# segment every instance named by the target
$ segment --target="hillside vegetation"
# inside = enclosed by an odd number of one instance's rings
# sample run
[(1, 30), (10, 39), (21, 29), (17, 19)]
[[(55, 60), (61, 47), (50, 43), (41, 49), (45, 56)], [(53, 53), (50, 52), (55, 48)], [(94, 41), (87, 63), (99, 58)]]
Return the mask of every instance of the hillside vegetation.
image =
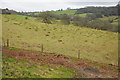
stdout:
[[(67, 68), (68, 67), (61, 66), (57, 66), (49, 64), (47, 64), (41, 61), (37, 61), (36, 63), (35, 58), (32, 60), (31, 61), (31, 57), (27, 55), (32, 53), (30, 53), (31, 52), (27, 53), (21, 53), (21, 55), (26, 55), (30, 58), (26, 60), (24, 57), (26, 56), (18, 56), (16, 57), (20, 57), (22, 58), (17, 58), (14, 56), (9, 54), (13, 54), (11, 53), (7, 54), (3, 53), (3, 70), (2, 77), (5, 78), (20, 78), (18, 77), (23, 78), (70, 78), (74, 76), (76, 72), (75, 71), (75, 70)], [(14, 55), (16, 54), (17, 55), (20, 53), (16, 52)], [(36, 54), (35, 52), (34, 54)]]
[[(74, 15), (77, 10), (73, 9), (69, 10), (63, 10), (53, 11), (49, 11), (53, 14), (60, 15), (66, 14), (70, 15)], [(30, 15), (38, 15), (42, 13), (43, 12), (30, 12), (26, 14)]]
[(3, 55), (3, 70), (2, 77), (5, 78), (40, 78), (117, 78), (118, 74), (118, 66), (110, 64), (105, 64), (97, 62), (95, 62), (90, 60), (80, 59), (76, 59), (78, 58), (63, 55), (59, 55), (55, 53), (49, 53), (37, 51), (26, 50), (13, 47), (3, 47), (2, 51)]
[[(118, 17), (119, 15), (117, 11), (118, 11), (119, 7), (119, 5), (115, 5), (117, 6), (109, 7), (88, 7), (77, 9), (72, 9), (68, 8), (67, 10), (62, 10), (62, 9), (54, 11), (50, 11), (38, 12), (17, 12), (13, 10), (9, 10), (8, 8), (4, 9), (2, 9), (3, 13), (1, 14), (19, 14), (21, 15), (35, 17), (44, 19), (42, 21), (42, 22), (50, 24), (55, 23), (61, 23), (67, 25), (71, 25), (83, 27), (95, 29), (108, 31), (115, 32), (120, 32), (118, 28), (118, 24), (117, 23), (119, 22)], [(57, 22), (54, 22), (55, 21)]]
[(107, 7), (91, 7), (81, 8), (77, 10), (75, 14), (89, 13), (93, 13), (95, 16), (97, 14), (107, 16), (118, 16), (119, 15), (118, 10), (120, 8), (119, 5), (115, 5), (117, 6)]
[(72, 9), (74, 10), (70, 9), (72, 10), (68, 10), (56, 11), (51, 11), (55, 14), (63, 14), (74, 15), (77, 10)]
[(50, 19), (48, 18), (53, 18), (53, 19), (61, 21), (62, 23), (63, 24), (70, 25), (68, 24), (76, 26), (91, 28), (93, 29), (104, 30), (114, 32), (119, 32), (117, 23), (119, 22), (118, 17), (119, 15), (117, 11), (118, 11), (119, 6), (115, 6), (113, 7), (89, 7), (77, 9), (62, 10), (54, 11), (37, 12), (30, 12), (26, 13), (22, 13), (20, 14), (25, 15), (33, 17), (38, 17), (39, 19), (39, 17), (43, 18), (43, 16), (44, 16), (48, 17), (45, 19), (49, 21), (42, 21), (46, 23), (53, 23), (48, 20)]
[(44, 51), (45, 52), (50, 52), (54, 53), (67, 55), (75, 57), (77, 57), (78, 53), (78, 50), (80, 50), (80, 58), (84, 59), (88, 59), (99, 62), (111, 64), (116, 64), (117, 66), (118, 58), (118, 45), (117, 47), (118, 41), (118, 33), (109, 32), (105, 31), (87, 28), (83, 27), (79, 27), (71, 25), (53, 24), (49, 24), (43, 23), (39, 20), (33, 17), (28, 17), (20, 15), (4, 15), (2, 16), (3, 28), (3, 34), (2, 39), (3, 37), (3, 42), (7, 40), (5, 39), (9, 39), (10, 41), (10, 46), (13, 47), (26, 49), (31, 50), (35, 50), (39, 51), (41, 50), (41, 46), (43, 43)]

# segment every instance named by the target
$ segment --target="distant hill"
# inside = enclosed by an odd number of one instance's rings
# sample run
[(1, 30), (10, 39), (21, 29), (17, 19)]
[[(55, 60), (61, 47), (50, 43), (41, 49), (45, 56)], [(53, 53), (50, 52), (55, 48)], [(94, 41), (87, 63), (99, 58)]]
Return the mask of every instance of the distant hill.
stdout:
[[(51, 11), (44, 11), (46, 12), (50, 12), (51, 14), (58, 15), (68, 15), (73, 16), (77, 10), (78, 9), (72, 9), (68, 10), (63, 10)], [(39, 17), (39, 15), (42, 15), (40, 14), (45, 12), (25, 12), (24, 14), (24, 12), (20, 14), (25, 15), (33, 17)]]
[(17, 14), (19, 13), (13, 10), (9, 10), (8, 8), (5, 9), (0, 9), (1, 13), (0, 11), (0, 14)]
[[(109, 7), (88, 7), (77, 9), (61, 10), (53, 11), (48, 11), (50, 12), (57, 15), (61, 15), (65, 14), (73, 16), (73, 15), (77, 15), (82, 14), (91, 13), (95, 15), (99, 15), (108, 16), (118, 16), (118, 13), (119, 5), (115, 6)], [(30, 15), (31, 15), (34, 16), (32, 15), (36, 16), (42, 13), (43, 12), (29, 12), (25, 14)]]
[(115, 6), (111, 7), (91, 7), (81, 8), (77, 10), (75, 14), (80, 14), (87, 13), (91, 13), (98, 14), (98, 13), (105, 16), (118, 16), (118, 10), (119, 6)]
[[(88, 7), (77, 9), (71, 9), (67, 10), (69, 9), (65, 10), (62, 10), (62, 9), (55, 11), (48, 11), (50, 12), (57, 15), (61, 15), (65, 14), (70, 15), (76, 15), (89, 13), (98, 14), (98, 13), (105, 16), (118, 16), (118, 12), (119, 8), (120, 5), (118, 3), (118, 5), (110, 7)], [(9, 10), (8, 8), (5, 9), (0, 9), (1, 10), (2, 10), (2, 13), (0, 13), (1, 14), (19, 14), (17, 13), (21, 14), (18, 12), (13, 10)], [(43, 12), (21, 12), (22, 15), (27, 15), (31, 16), (36, 17)]]

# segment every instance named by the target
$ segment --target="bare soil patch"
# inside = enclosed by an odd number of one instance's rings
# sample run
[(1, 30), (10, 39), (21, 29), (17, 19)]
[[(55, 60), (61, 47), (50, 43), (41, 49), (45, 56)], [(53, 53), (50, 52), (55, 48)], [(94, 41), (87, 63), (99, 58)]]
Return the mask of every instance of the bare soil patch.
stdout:
[[(96, 68), (95, 68), (89, 65), (91, 63), (87, 63), (91, 61), (80, 59), (77, 60), (79, 61), (75, 61), (71, 60), (73, 57), (62, 55), (57, 54), (53, 53), (45, 53), (47, 52), (42, 53), (38, 51), (23, 50), (21, 49), (15, 50), (11, 50), (7, 48), (3, 48), (2, 51), (3, 52), (3, 56), (6, 55), (4, 56), (10, 57), (14, 57), (18, 59), (23, 59), (33, 62), (37, 63), (38, 62), (43, 62), (45, 63), (54, 65), (59, 66), (64, 66), (69, 68), (74, 69), (77, 71), (77, 75), (76, 73), (75, 77), (80, 78), (82, 77), (83, 79), (83, 77), (88, 78), (117, 78), (118, 76), (118, 75), (117, 71), (113, 71), (104, 67), (98, 68), (100, 69)], [(99, 64), (98, 62), (97, 64)]]

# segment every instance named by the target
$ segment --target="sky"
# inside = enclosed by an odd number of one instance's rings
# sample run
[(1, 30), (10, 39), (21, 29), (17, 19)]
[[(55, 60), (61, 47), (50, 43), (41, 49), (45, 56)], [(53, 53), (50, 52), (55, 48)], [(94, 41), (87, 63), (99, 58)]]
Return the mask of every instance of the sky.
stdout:
[(118, 0), (0, 0), (0, 8), (4, 9), (5, 8), (11, 9), (14, 10), (18, 11), (22, 12), (20, 11), (26, 11), (28, 12), (33, 11), (31, 12), (36, 11), (43, 11), (50, 10), (48, 11), (52, 10), (65, 9), (69, 7), (73, 9), (77, 8), (81, 8), (87, 6), (113, 6), (118, 5), (116, 4), (120, 1)]

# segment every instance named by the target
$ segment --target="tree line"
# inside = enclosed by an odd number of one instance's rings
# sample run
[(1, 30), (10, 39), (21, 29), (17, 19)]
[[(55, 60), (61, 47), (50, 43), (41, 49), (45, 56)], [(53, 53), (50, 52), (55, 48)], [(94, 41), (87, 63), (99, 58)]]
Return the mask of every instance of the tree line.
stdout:
[(119, 5), (111, 7), (91, 7), (81, 8), (77, 10), (75, 14), (89, 13), (93, 13), (95, 15), (102, 16), (100, 17), (105, 16), (118, 16), (119, 15), (118, 12)]
[[(73, 16), (72, 16), (65, 14), (60, 15), (54, 14), (48, 11), (49, 12), (44, 12), (39, 15), (40, 18), (42, 18), (42, 21), (45, 23), (51, 24), (55, 21), (53, 20), (60, 20), (62, 24), (68, 25), (71, 24), (77, 26), (91, 28), (93, 29), (104, 30), (115, 32), (119, 32), (118, 29), (118, 25), (116, 24), (117, 25), (110, 24), (114, 21), (112, 20), (100, 20), (100, 19), (93, 16), (90, 15), (92, 14), (85, 16), (87, 17)], [(118, 18), (115, 19), (118, 20)]]

